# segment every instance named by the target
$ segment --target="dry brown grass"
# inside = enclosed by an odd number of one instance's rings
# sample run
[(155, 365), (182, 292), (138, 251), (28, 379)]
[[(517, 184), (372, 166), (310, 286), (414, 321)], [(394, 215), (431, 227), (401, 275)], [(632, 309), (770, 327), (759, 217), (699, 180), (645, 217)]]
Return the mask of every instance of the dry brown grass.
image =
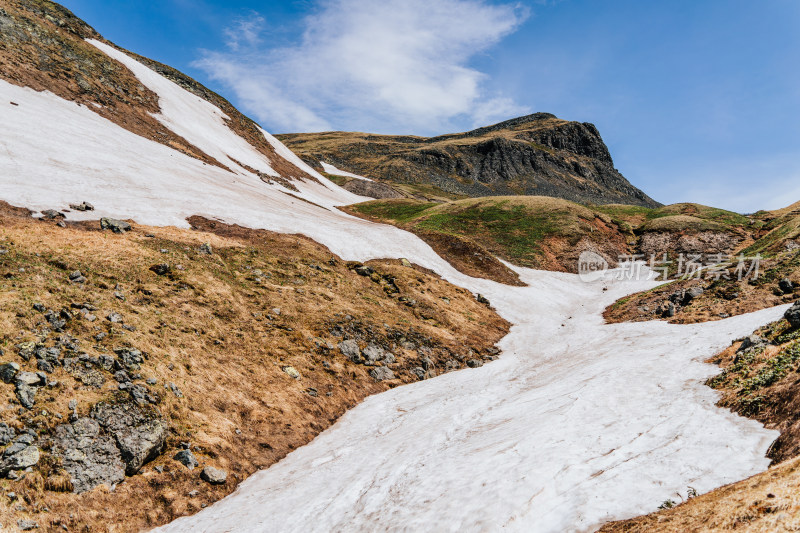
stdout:
[[(149, 353), (141, 375), (159, 380), (150, 390), (160, 396), (159, 408), (172, 426), (166, 453), (111, 491), (101, 487), (78, 496), (64, 491), (64, 477), (57, 464), (46, 459), (20, 482), (0, 480), (0, 488), (17, 493), (19, 501), (0, 499), (0, 523), (4, 528), (22, 518), (36, 519), (45, 531), (56, 531), (63, 524), (71, 531), (132, 531), (154, 526), (193, 512), (231, 492), (241, 480), (307, 442), (368, 395), (417, 379), (409, 370), (419, 364), (419, 354), (403, 341), (429, 346), (438, 369), (444, 369), (444, 360), (491, 356), (491, 346), (507, 332), (509, 325), (467, 292), (419, 268), (402, 266), (398, 261), (374, 261), (369, 264), (381, 275), (394, 277), (399, 293), (389, 295), (384, 285), (353, 273), (349, 265), (307, 238), (239, 228), (194, 218), (198, 230), (139, 227), (124, 236), (95, 230), (97, 222), (60, 228), (53, 223), (36, 221), (6, 209), (0, 211), (0, 246), (9, 252), (0, 257), (0, 340), (6, 359), (19, 362), (27, 371), (34, 368), (16, 355), (15, 343), (37, 338), (43, 317), (31, 307), (35, 301), (57, 311), (73, 302), (90, 302), (98, 307), (96, 323), (74, 318), (66, 331), (81, 340), (80, 349), (94, 356), (128, 344)], [(14, 406), (0, 411), (0, 419), (15, 427), (32, 426), (44, 437), (67, 418), (69, 399), (79, 399), (79, 413), (86, 414), (93, 403), (113, 393), (117, 386), (109, 374), (102, 389), (87, 388), (59, 367), (50, 377), (60, 385), (39, 391), (35, 411), (18, 411), (12, 385), (0, 385), (0, 405)], [(336, 327), (364, 343), (371, 339), (391, 347), (398, 360), (392, 367), (398, 379), (376, 383), (363, 366), (352, 363), (327, 344), (337, 344)], [(181, 441), (191, 442), (201, 463), (227, 469), (229, 482), (216, 488), (199, 480), (199, 470), (190, 471), (171, 459)], [(104, 320), (109, 311), (118, 311), (135, 331), (126, 331)], [(77, 268), (89, 278), (85, 286), (68, 283), (67, 274)], [(165, 261), (174, 268), (169, 276), (156, 276), (148, 267)], [(174, 382), (185, 395), (180, 399), (163, 388), (165, 382)], [(291, 365), (303, 376), (296, 381), (282, 370)], [(210, 242), (214, 255), (199, 254), (198, 246)], [(110, 334), (98, 343), (91, 338), (100, 331)], [(125, 302), (113, 296), (118, 284)], [(400, 296), (417, 302), (412, 307), (402, 302)]]
[(674, 508), (627, 520), (607, 524), (599, 531), (605, 533), (684, 532), (711, 532), (720, 531), (765, 532), (800, 531), (800, 457), (771, 468), (763, 473), (694, 498)]

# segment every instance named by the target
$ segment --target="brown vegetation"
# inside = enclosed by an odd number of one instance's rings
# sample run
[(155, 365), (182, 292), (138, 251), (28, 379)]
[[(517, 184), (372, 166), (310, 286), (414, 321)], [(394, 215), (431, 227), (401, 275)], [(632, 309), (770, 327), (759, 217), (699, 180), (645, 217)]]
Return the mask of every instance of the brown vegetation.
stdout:
[[(36, 519), (43, 531), (132, 531), (155, 526), (196, 511), (231, 492), (248, 475), (270, 465), (313, 438), (364, 397), (419, 378), (411, 370), (421, 365), (422, 351), (433, 361), (426, 375), (464, 366), (467, 358), (494, 358), (493, 344), (506, 333), (510, 325), (470, 294), (419, 268), (404, 266), (398, 261), (370, 261), (375, 276), (363, 276), (324, 247), (304, 237), (252, 230), (195, 217), (190, 220), (196, 230), (138, 227), (124, 236), (97, 230), (98, 223), (69, 224), (67, 228), (29, 218), (26, 211), (4, 206), (0, 215), (0, 290), (3, 360), (19, 362), (25, 370), (35, 370), (35, 362), (24, 362), (17, 354), (16, 344), (48, 336), (45, 320), (32, 304), (72, 313), (65, 332), (79, 340), (81, 350), (95, 357), (119, 346), (132, 346), (150, 354), (141, 368), (142, 380), (153, 377), (158, 383), (148, 387), (171, 426), (165, 453), (111, 491), (102, 486), (80, 495), (71, 494), (63, 471), (46, 451), (40, 464), (18, 481), (0, 480), (3, 492), (15, 492), (17, 500), (0, 500), (0, 522), (4, 528), (23, 518)], [(81, 417), (97, 402), (116, 393), (117, 383), (108, 375), (101, 388), (86, 386), (60, 366), (48, 377), (59, 384), (40, 390), (33, 411), (18, 405), (12, 386), (0, 384), (0, 405), (10, 406), (0, 412), (0, 420), (16, 428), (34, 428), (41, 442), (69, 417), (68, 401), (76, 398)], [(368, 373), (371, 367), (353, 363), (336, 349), (343, 337), (387, 347), (398, 359), (389, 365), (397, 379), (376, 382)], [(223, 468), (229, 472), (228, 483), (216, 487), (199, 480), (199, 469), (189, 470), (172, 459), (181, 442), (189, 442), (202, 464)], [(70, 308), (72, 302), (89, 302), (98, 309), (92, 322)], [(122, 314), (127, 330), (104, 319), (112, 311)], [(169, 263), (170, 273), (160, 276), (149, 269), (155, 263)], [(68, 273), (80, 269), (87, 283), (70, 283)], [(183, 392), (181, 398), (163, 386), (171, 381)], [(212, 246), (211, 256), (198, 251), (203, 242)], [(289, 366), (300, 374), (293, 379)]]

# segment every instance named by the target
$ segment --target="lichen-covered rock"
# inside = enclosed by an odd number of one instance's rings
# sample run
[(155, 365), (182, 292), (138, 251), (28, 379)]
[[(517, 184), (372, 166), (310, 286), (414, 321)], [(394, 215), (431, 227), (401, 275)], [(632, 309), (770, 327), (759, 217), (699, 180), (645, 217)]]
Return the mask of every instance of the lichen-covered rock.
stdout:
[(384, 350), (379, 346), (371, 342), (363, 351), (362, 353), (366, 363), (372, 365), (376, 363), (384, 358)]
[(212, 467), (208, 466), (203, 469), (201, 473), (201, 478), (209, 483), (214, 484), (225, 484), (227, 477), (227, 472), (221, 469), (219, 469)]
[(124, 221), (116, 219), (110, 218), (101, 218), (101, 229), (106, 230), (110, 230), (115, 233), (124, 233), (131, 230), (132, 226), (128, 223)]
[(790, 324), (794, 328), (800, 328), (800, 300), (791, 307), (786, 311), (784, 317)]
[(124, 347), (115, 349), (114, 351), (117, 355), (120, 362), (123, 367), (128, 370), (139, 370), (141, 365), (144, 361), (142, 351), (132, 348)]
[(371, 377), (377, 381), (390, 380), (395, 378), (393, 371), (387, 367), (383, 366), (370, 369), (369, 373)]
[(33, 355), (36, 348), (36, 343), (31, 341), (32, 342), (24, 342), (17, 345), (18, 353), (24, 361), (29, 361)]
[(163, 451), (167, 434), (168, 425), (155, 408), (140, 405), (133, 401), (128, 400), (119, 402), (101, 402), (94, 406), (91, 415), (115, 440), (126, 466), (125, 470), (127, 475), (132, 475), (139, 471), (142, 465), (154, 459)]
[(40, 459), (40, 452), (38, 447), (20, 442), (13, 445), (4, 451), (2, 460), (0, 460), (0, 476), (6, 476), (11, 470), (22, 470), (37, 465)]
[(361, 353), (357, 342), (352, 339), (348, 339), (350, 340), (345, 340), (339, 343), (338, 347), (342, 354), (353, 362), (358, 363), (362, 362)]
[(113, 486), (122, 481), (125, 476), (125, 464), (122, 459), (122, 455), (113, 438), (109, 435), (101, 434), (101, 428), (97, 421), (87, 418), (81, 418), (71, 424), (57, 426), (53, 440), (52, 454), (61, 459), (62, 465), (70, 476), (74, 492), (82, 493), (102, 484)]

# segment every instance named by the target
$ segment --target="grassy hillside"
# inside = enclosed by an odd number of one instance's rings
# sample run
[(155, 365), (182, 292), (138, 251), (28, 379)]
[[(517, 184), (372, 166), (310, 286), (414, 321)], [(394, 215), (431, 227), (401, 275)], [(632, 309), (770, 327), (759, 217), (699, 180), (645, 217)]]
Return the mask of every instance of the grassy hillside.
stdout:
[[(138, 227), (123, 235), (100, 230), (99, 221), (80, 223), (32, 220), (26, 212), (0, 204), (0, 363), (6, 371), (19, 364), (17, 376), (35, 377), (33, 405), (23, 405), (24, 384), (6, 373), (0, 385), (0, 403), (11, 408), (0, 410), (0, 435), (27, 433), (42, 455), (29, 472), (20, 471), (18, 480), (0, 479), (5, 498), (0, 501), (0, 530), (13, 527), (19, 519), (35, 520), (45, 530), (94, 531), (144, 530), (196, 511), (233, 491), (241, 481), (306, 443), (369, 394), (493, 358), (493, 344), (505, 335), (509, 325), (468, 291), (452, 285), (422, 269), (395, 261), (374, 261), (366, 265), (347, 263), (307, 238), (236, 227), (195, 217), (189, 219), (196, 230)], [(101, 404), (133, 412), (144, 409), (166, 426), (163, 448), (135, 474), (125, 476), (112, 493), (102, 485), (78, 495), (71, 492), (79, 486), (73, 458), (58, 451), (57, 438), (95, 420)], [(116, 448), (103, 430), (97, 438), (82, 441), (81, 453), (103, 458)], [(346, 356), (340, 344), (346, 340), (366, 354), (368, 345), (383, 358), (373, 362)], [(205, 465), (225, 469), (227, 482), (215, 486), (199, 479)], [(192, 471), (172, 458), (187, 445), (200, 465)]]
[[(373, 220), (388, 222), (418, 234), (461, 270), (474, 275), (490, 276), (465, 264), (467, 258), (438, 243), (444, 237), (468, 242), (499, 258), (516, 265), (540, 269), (576, 272), (578, 255), (586, 249), (603, 255), (613, 266), (621, 254), (668, 252), (673, 256), (682, 251), (682, 246), (709, 247), (711, 241), (720, 242), (727, 246), (745, 241), (751, 222), (747, 217), (732, 212), (695, 204), (678, 204), (656, 208), (615, 204), (611, 205), (582, 205), (556, 198), (514, 196), (476, 198), (442, 202), (411, 200), (378, 200), (353, 205), (346, 208), (351, 213)], [(493, 275), (502, 270), (498, 267)]]
[[(796, 291), (783, 291), (778, 287), (781, 280), (788, 279), (800, 288), (800, 208), (798, 204), (775, 211), (761, 211), (748, 217), (692, 204), (679, 204), (679, 208), (668, 206), (655, 210), (659, 216), (638, 209), (620, 208), (617, 216), (637, 217), (634, 222), (640, 223), (641, 243), (648, 243), (648, 233), (674, 225), (685, 228), (694, 227), (694, 231), (701, 234), (710, 230), (726, 236), (727, 242), (736, 244), (731, 250), (731, 261), (723, 264), (724, 275), (716, 279), (679, 280), (669, 285), (621, 300), (606, 310), (606, 319), (612, 322), (666, 318), (655, 312), (677, 291), (693, 287), (703, 289), (703, 294), (677, 309), (677, 314), (668, 318), (671, 322), (690, 323), (719, 319), (789, 302), (799, 295)], [(751, 259), (760, 256), (758, 278), (737, 280), (738, 254), (750, 259), (745, 264), (752, 265)], [(675, 211), (683, 213), (695, 211), (690, 221), (685, 215), (663, 215)], [(713, 246), (713, 240), (706, 239)]]
[[(561, 271), (575, 271), (580, 250), (592, 249), (604, 254), (613, 262), (618, 255), (626, 251), (627, 236), (608, 216), (590, 208), (564, 200), (544, 197), (523, 197), (515, 196), (466, 199), (443, 203), (409, 200), (375, 201), (352, 205), (345, 208), (350, 212), (370, 219), (388, 222), (413, 232), (425, 240), (463, 272), (508, 282), (510, 270), (496, 260), (484, 262), (492, 265), (491, 273), (481, 272), (481, 265), (470, 264), (475, 256), (496, 257), (520, 266)], [(460, 250), (444, 245), (443, 240), (468, 244)]]

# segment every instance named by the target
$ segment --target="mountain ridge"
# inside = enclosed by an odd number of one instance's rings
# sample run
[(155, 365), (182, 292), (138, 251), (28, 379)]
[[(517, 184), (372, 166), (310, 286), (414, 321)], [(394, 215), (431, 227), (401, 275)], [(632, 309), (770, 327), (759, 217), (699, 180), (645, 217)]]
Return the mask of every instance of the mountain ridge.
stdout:
[(555, 197), (581, 203), (622, 203), (656, 208), (661, 205), (629, 182), (614, 166), (613, 159), (594, 124), (563, 120), (550, 113), (535, 113), (464, 132), (427, 137), (408, 135), (384, 135), (356, 132), (334, 132), (283, 134), (276, 136), (310, 165), (319, 169), (322, 161), (377, 181), (396, 186), (417, 197), (424, 187), (432, 186), (444, 193), (464, 197), (519, 195)]

